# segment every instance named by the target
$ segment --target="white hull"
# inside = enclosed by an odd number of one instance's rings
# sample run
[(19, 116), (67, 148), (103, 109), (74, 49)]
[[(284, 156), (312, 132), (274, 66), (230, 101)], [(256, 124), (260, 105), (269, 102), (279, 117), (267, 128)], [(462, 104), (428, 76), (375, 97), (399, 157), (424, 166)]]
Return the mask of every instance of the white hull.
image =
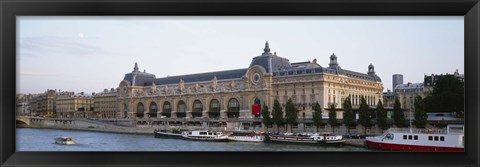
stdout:
[(234, 141), (247, 142), (262, 142), (264, 141), (264, 137), (262, 136), (252, 136), (254, 137), (248, 136), (230, 136), (229, 135), (228, 140)]

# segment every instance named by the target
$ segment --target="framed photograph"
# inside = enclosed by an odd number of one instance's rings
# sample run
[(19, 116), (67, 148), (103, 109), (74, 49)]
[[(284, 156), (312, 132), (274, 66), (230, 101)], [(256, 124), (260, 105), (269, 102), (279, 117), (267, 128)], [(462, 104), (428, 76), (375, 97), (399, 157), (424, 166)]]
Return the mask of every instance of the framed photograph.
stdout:
[(393, 0), (385, 2), (381, 1), (241, 1), (142, 1), (138, 2), (120, 1), (97, 2), (73, 1), (7, 1), (2, 3), (1, 56), (1, 145), (0, 161), (3, 166), (241, 166), (247, 165), (266, 166), (315, 166), (320, 165), (345, 166), (478, 166), (478, 105), (479, 7), (477, 1), (458, 2), (451, 0), (406, 2)]

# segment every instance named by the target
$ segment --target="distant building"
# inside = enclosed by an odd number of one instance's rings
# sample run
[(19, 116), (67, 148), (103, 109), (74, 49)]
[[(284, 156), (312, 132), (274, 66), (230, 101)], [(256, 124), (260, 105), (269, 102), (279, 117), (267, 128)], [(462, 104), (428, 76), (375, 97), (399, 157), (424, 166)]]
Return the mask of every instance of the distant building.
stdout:
[(83, 92), (75, 94), (74, 92), (61, 92), (57, 98), (57, 100), (56, 98), (57, 117), (66, 118), (96, 118), (99, 116), (94, 112), (93, 103), (93, 97), (90, 95), (83, 93)]
[(408, 82), (410, 83), (397, 85), (395, 89), (395, 97), (399, 99), (401, 106), (401, 108), (406, 110), (407, 112), (412, 111), (414, 111), (414, 102), (415, 98), (417, 95), (423, 97), (421, 98), (425, 98), (428, 94), (428, 93), (424, 91), (424, 84), (422, 83), (412, 83)]
[(55, 116), (56, 112), (56, 99), (58, 95), (58, 94), (57, 90), (47, 90), (46, 92), (39, 94), (34, 95), (30, 103), (30, 107), (31, 111), (34, 115), (45, 116), (51, 116), (51, 117)]
[(383, 106), (386, 107), (392, 107), (394, 106), (395, 98), (395, 93), (389, 90), (386, 91), (388, 92), (383, 92)]
[(425, 75), (424, 78), (424, 83), (423, 81), (424, 87), (426, 88), (425, 92), (426, 91), (430, 92), (433, 91), (433, 87), (437, 81), (439, 79), (445, 76), (449, 75), (453, 75), (459, 79), (464, 82), (464, 74), (459, 74), (457, 69), (454, 73), (455, 74), (444, 74), (436, 75), (432, 74), (429, 76)]
[(17, 94), (16, 97), (16, 115), (22, 115), (20, 116), (30, 115), (31, 113), (30, 103), (32, 99), (33, 96), (30, 94)]
[(392, 75), (392, 82), (393, 80), (392, 85), (392, 89), (395, 93), (395, 87), (398, 85), (403, 84), (403, 75), (401, 74), (396, 74)]
[(112, 88), (111, 87), (110, 92), (108, 89), (104, 89), (104, 91), (99, 93), (96, 93), (93, 97), (94, 105), (94, 109), (95, 113), (98, 113), (99, 117), (99, 119), (109, 119), (118, 118), (119, 116), (117, 103), (118, 97), (118, 93), (116, 89)]

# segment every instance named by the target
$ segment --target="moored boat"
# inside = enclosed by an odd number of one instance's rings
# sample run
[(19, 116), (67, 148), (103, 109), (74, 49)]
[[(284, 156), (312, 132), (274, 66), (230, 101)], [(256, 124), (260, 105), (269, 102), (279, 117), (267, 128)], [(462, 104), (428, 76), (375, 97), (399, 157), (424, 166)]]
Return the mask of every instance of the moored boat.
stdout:
[(56, 138), (55, 139), (55, 144), (67, 145), (71, 145), (76, 144), (73, 139), (74, 138), (68, 137), (58, 137)]
[(209, 141), (228, 141), (228, 135), (226, 135), (221, 132), (210, 131), (204, 130), (200, 130), (202, 131), (186, 131), (182, 132), (182, 137), (186, 139), (198, 140)]
[(251, 142), (263, 142), (265, 139), (264, 132), (257, 132), (259, 133), (252, 131), (233, 131), (228, 137), (229, 140), (234, 141)]
[(341, 135), (332, 135), (332, 133), (330, 133), (324, 132), (326, 133), (316, 134), (318, 133), (313, 134), (305, 133), (295, 134), (291, 133), (277, 134), (269, 135), (268, 137), (268, 141), (279, 142), (295, 143), (312, 144), (322, 144), (324, 145), (343, 144), (345, 141)]
[(374, 137), (367, 137), (366, 140), (367, 146), (375, 148), (383, 149), (387, 150), (410, 151), (431, 151), (454, 152), (464, 152), (464, 125), (448, 125), (446, 130), (412, 129), (406, 129), (392, 128), (386, 131), (383, 135)]
[(155, 130), (154, 133), (155, 137), (158, 138), (175, 138), (180, 139), (184, 138), (182, 136), (182, 132), (184, 131), (178, 130), (174, 130), (170, 131), (164, 130)]

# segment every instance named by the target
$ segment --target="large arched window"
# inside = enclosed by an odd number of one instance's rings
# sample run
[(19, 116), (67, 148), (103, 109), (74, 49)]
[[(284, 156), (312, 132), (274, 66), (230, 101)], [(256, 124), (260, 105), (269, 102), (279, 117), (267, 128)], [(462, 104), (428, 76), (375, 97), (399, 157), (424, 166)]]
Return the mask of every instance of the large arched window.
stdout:
[(194, 118), (199, 117), (203, 116), (202, 115), (203, 107), (203, 105), (200, 100), (195, 100), (193, 104), (193, 110), (192, 115)]
[(228, 112), (227, 116), (230, 118), (237, 118), (239, 117), (240, 105), (237, 99), (233, 98), (229, 100), (228, 105), (228, 109), (227, 114)]
[(157, 113), (158, 109), (157, 108), (157, 104), (155, 102), (151, 102), (150, 105), (149, 109), (149, 113), (148, 113), (150, 117), (157, 117)]
[(177, 117), (180, 118), (186, 117), (186, 105), (184, 101), (180, 100), (177, 105)]
[(163, 109), (162, 116), (164, 116), (168, 118), (171, 117), (171, 110), (172, 110), (170, 102), (166, 101), (165, 101), (163, 105)]
[(209, 117), (212, 118), (219, 118), (220, 116), (220, 102), (216, 99), (212, 99), (210, 103), (209, 112)]
[(142, 104), (141, 102), (137, 104), (137, 114), (136, 112), (137, 117), (142, 118), (144, 114), (144, 107), (143, 102)]

